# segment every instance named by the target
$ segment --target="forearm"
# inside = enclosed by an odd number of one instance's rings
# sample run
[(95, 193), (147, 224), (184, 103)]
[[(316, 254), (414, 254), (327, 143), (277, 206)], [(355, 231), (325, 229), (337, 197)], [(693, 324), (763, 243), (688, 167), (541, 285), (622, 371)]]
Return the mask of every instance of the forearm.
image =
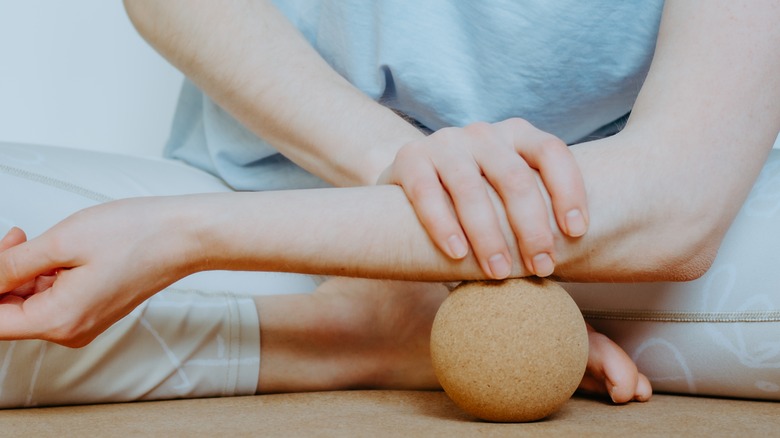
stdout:
[[(452, 260), (436, 249), (423, 229), (401, 189), (395, 186), (303, 191), (223, 194), (192, 197), (185, 208), (175, 207), (177, 215), (184, 215), (172, 224), (193, 223), (195, 232), (189, 240), (199, 244), (191, 250), (196, 261), (191, 270), (220, 269), (276, 271), (427, 281), (455, 281), (467, 279), (484, 279), (485, 275), (471, 253), (463, 260)], [(686, 212), (670, 215), (658, 201), (638, 196), (636, 190), (627, 188), (616, 174), (602, 171), (591, 165), (607, 159), (594, 148), (591, 156), (583, 157), (584, 176), (591, 189), (589, 193), (593, 209), (591, 230), (585, 236), (575, 239), (556, 234), (557, 267), (554, 277), (571, 281), (652, 281), (692, 279), (706, 271), (720, 241), (697, 245), (700, 223), (680, 224), (692, 217)], [(520, 264), (516, 242), (506, 222), (501, 223), (515, 261), (511, 277), (530, 275)], [(494, 196), (494, 205), (500, 209), (502, 205)], [(647, 182), (648, 193), (657, 189)]]
[[(396, 186), (225, 194), (187, 197), (182, 204), (165, 204), (183, 217), (167, 223), (192, 224), (190, 240), (200, 244), (191, 252), (197, 261), (193, 270), (218, 269), (279, 271), (364, 277), (432, 281), (450, 281), (487, 278), (471, 252), (463, 260), (452, 260), (436, 248), (423, 228), (402, 189)], [(670, 187), (660, 187), (654, 178), (637, 178), (635, 172), (644, 173), (652, 171), (652, 166), (642, 168), (647, 158), (633, 153), (641, 148), (621, 135), (579, 147), (575, 152), (585, 179), (592, 213), (591, 228), (585, 236), (571, 239), (555, 229), (557, 262), (556, 277), (574, 281), (641, 281), (686, 279), (701, 275), (718, 244), (700, 251), (690, 243), (698, 228), (691, 226), (679, 230), (675, 217), (689, 220), (685, 211), (670, 217), (669, 209), (686, 202), (685, 197), (667, 198), (664, 194), (672, 193), (676, 183), (670, 179)], [(511, 277), (531, 275), (520, 262), (516, 241), (503, 213), (503, 204), (494, 193), (492, 199), (501, 219), (501, 227), (514, 260)]]
[[(699, 187), (699, 175), (684, 162), (670, 163), (662, 157), (660, 139), (629, 130), (612, 137), (572, 147), (586, 183), (590, 215), (590, 225), (587, 235), (573, 240), (556, 231), (557, 278), (573, 281), (656, 281), (689, 280), (704, 274), (714, 257), (725, 229), (721, 230), (715, 221), (729, 221), (733, 217), (731, 209), (711, 203), (711, 194)], [(741, 200), (733, 204), (733, 214), (739, 207)]]
[(472, 278), (484, 278), (484, 274), (471, 254), (463, 260), (452, 260), (436, 248), (421, 225), (401, 188), (396, 186), (374, 186), (370, 187), (225, 194), (187, 197), (177, 206), (169, 204), (182, 218), (176, 222), (190, 224), (188, 241), (199, 242), (186, 259), (198, 259), (195, 270), (214, 269), (279, 271), (376, 278), (434, 281), (451, 281)]
[[(722, 237), (754, 181), (778, 128), (780, 117), (780, 76), (773, 74), (780, 68), (776, 48), (780, 41), (771, 14), (752, 3), (744, 7), (702, 8), (696, 2), (668, 1), (656, 57), (626, 129), (614, 137), (573, 147), (588, 193), (591, 221), (587, 235), (573, 240), (556, 233), (556, 276), (574, 281), (691, 279), (704, 272), (716, 251)], [(199, 233), (219, 252), (201, 268), (257, 269), (432, 280), (452, 280), (483, 277), (471, 255), (462, 261), (451, 261), (435, 250), (400, 190), (386, 187), (367, 190), (292, 192), (277, 194), (246, 194), (248, 210), (237, 199), (217, 209), (230, 213)], [(519, 260), (514, 238), (502, 224), (514, 260)], [(512, 276), (527, 275), (515, 262)], [(748, 24), (761, 31), (747, 32)], [(777, 7), (765, 2), (763, 9)]]
[[(197, 242), (181, 260), (192, 260), (191, 271), (218, 269), (277, 271), (361, 277), (430, 281), (452, 281), (487, 278), (471, 252), (463, 260), (452, 260), (436, 248), (423, 228), (402, 189), (396, 186), (376, 186), (372, 187), (203, 195), (178, 198), (181, 202), (160, 203), (178, 219), (164, 221), (190, 233), (178, 242)], [(615, 182), (625, 177), (625, 172), (613, 166), (612, 172), (602, 169), (629, 147), (611, 139), (592, 144), (578, 154), (589, 191), (593, 211), (590, 231), (581, 238), (569, 238), (556, 230), (557, 277), (573, 281), (640, 281), (686, 279), (700, 274), (697, 269), (697, 257), (709, 257), (709, 253), (689, 254), (687, 236), (674, 236), (674, 223), (661, 216), (669, 215), (658, 203), (659, 199), (649, 199), (640, 194), (644, 191), (656, 191), (652, 183), (631, 185)], [(520, 262), (516, 241), (504, 215), (500, 213), (502, 229), (514, 260), (511, 277), (531, 275)], [(503, 213), (503, 203), (493, 194), (494, 207)], [(681, 230), (690, 234), (696, 230)]]
[(376, 103), (350, 84), (330, 67), (277, 9), (269, 1), (243, 1), (239, 2), (126, 0), (125, 5), (129, 15), (138, 30), (147, 41), (241, 123), (305, 169), (336, 185), (362, 185), (375, 183), (381, 171), (391, 163), (396, 151), (405, 143), (423, 135), (390, 110)]

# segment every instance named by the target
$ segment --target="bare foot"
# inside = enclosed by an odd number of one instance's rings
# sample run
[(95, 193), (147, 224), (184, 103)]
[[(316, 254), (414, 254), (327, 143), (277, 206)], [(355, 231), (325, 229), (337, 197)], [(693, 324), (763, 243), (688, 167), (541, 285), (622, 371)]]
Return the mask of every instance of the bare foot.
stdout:
[(588, 324), (589, 344), (589, 356), (585, 375), (579, 386), (580, 391), (593, 394), (606, 395), (615, 403), (625, 403), (633, 401), (647, 402), (652, 396), (652, 387), (647, 377), (638, 371), (637, 367), (627, 354), (616, 344), (606, 336), (598, 332)]
[[(449, 292), (442, 284), (335, 278), (324, 283), (311, 295), (257, 297), (261, 326), (261, 365), (258, 392), (288, 392), (361, 388), (402, 389), (440, 389), (432, 368), (429, 348), (431, 327), (436, 312)], [(589, 357), (586, 373), (579, 387), (580, 391), (607, 395), (616, 403), (648, 400), (652, 393), (650, 383), (621, 348), (607, 337), (588, 326), (589, 336)]]

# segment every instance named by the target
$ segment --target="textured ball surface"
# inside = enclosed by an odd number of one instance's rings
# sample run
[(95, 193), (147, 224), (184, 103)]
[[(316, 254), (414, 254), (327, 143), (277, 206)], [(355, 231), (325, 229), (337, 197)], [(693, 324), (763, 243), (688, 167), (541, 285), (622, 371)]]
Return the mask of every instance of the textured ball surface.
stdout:
[(552, 281), (534, 278), (510, 280), (498, 282), (466, 282), (457, 287), (442, 304), (434, 320), (431, 337), (431, 355), (435, 373), (445, 391), (459, 407), (480, 419), (499, 422), (524, 422), (538, 420), (555, 412), (572, 396), (584, 374), (588, 355), (588, 336), (584, 320), (577, 306), (565, 290)]

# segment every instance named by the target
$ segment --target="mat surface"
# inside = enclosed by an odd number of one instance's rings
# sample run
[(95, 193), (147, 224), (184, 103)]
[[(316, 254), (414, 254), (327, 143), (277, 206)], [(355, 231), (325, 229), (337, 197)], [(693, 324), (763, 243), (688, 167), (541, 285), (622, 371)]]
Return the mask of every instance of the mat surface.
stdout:
[(573, 398), (556, 414), (544, 421), (526, 424), (495, 424), (476, 421), (461, 411), (441, 392), (385, 391), (349, 391), (188, 400), (10, 410), (0, 411), (0, 435), (5, 436), (239, 436), (423, 436), (427, 437), (478, 436), (675, 436), (778, 436), (780, 432), (780, 403), (659, 395), (647, 403), (615, 406), (600, 400), (578, 397)]

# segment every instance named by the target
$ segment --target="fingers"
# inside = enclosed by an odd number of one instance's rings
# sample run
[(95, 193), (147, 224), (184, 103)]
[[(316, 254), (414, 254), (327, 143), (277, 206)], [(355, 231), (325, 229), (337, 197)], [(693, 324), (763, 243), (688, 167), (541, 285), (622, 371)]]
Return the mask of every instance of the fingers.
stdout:
[[(486, 176), (499, 193), (505, 206), (512, 229), (517, 237), (518, 247), (526, 269), (535, 275), (544, 277), (552, 274), (555, 268), (555, 242), (544, 193), (549, 193), (553, 211), (558, 227), (562, 232), (572, 237), (579, 237), (587, 231), (589, 220), (584, 182), (576, 162), (567, 145), (555, 136), (540, 130), (523, 119), (510, 119), (496, 124), (499, 144), (480, 150), (490, 155), (478, 157)], [(501, 144), (512, 144), (514, 149), (509, 150)], [(537, 170), (541, 178), (541, 185), (537, 178)]]
[[(65, 271), (64, 275), (43, 279), (39, 287), (49, 286), (28, 296), (20, 296), (15, 293), (4, 294), (0, 300), (0, 339), (6, 340), (39, 339), (74, 348), (82, 347), (90, 342), (108, 326), (98, 318), (90, 317), (90, 312), (96, 312), (102, 316), (108, 313), (99, 302), (89, 302), (81, 295), (93, 295), (94, 281), (88, 283), (74, 271)], [(96, 276), (89, 276), (93, 281)]]
[[(474, 159), (471, 151), (456, 149), (448, 157), (437, 162), (441, 181), (452, 201), (455, 211), (482, 270), (492, 278), (501, 279), (508, 277), (511, 273), (512, 267), (511, 255), (494, 206), (489, 194), (488, 187), (482, 174), (484, 170)], [(450, 143), (458, 139), (446, 140)], [(447, 135), (446, 130), (442, 135)]]
[[(0, 294), (0, 331), (3, 339), (27, 339), (40, 337), (40, 332), (35, 330), (42, 327), (36, 318), (31, 318), (29, 313), (32, 303), (26, 300), (36, 293), (47, 290), (53, 285), (55, 276), (51, 275), (36, 275), (38, 264), (30, 265), (28, 261), (36, 259), (26, 246), (21, 246), (28, 239), (21, 229), (14, 227), (0, 241)], [(52, 269), (43, 268), (42, 274)]]
[(417, 142), (406, 145), (398, 153), (388, 175), (383, 176), (383, 180), (401, 185), (414, 208), (418, 217), (437, 247), (454, 260), (466, 257), (470, 244), (482, 270), (491, 278), (502, 279), (511, 274), (511, 257), (479, 165), (475, 163), (468, 146), (463, 144), (463, 136), (450, 137), (457, 130), (443, 129), (432, 135), (430, 141), (439, 144), (458, 145), (441, 154), (437, 148), (427, 148), (428, 142)]
[(34, 324), (30, 324), (29, 319), (26, 314), (25, 309), (27, 306), (25, 298), (12, 294), (5, 294), (0, 297), (0, 332), (3, 340), (28, 339), (33, 339), (38, 337), (38, 333), (33, 331)]
[(499, 195), (503, 203), (509, 223), (516, 237), (522, 261), (527, 271), (541, 277), (546, 277), (553, 273), (555, 266), (554, 240), (547, 205), (536, 177), (536, 173), (520, 155), (498, 143), (484, 145), (487, 147), (479, 150), (479, 160), (486, 178)]
[[(588, 226), (588, 211), (583, 179), (576, 162), (567, 145), (553, 135), (543, 132), (522, 119), (512, 119), (495, 124), (476, 123), (463, 128), (465, 139), (452, 139), (473, 143), (470, 147), (478, 168), (501, 198), (509, 223), (516, 238), (523, 265), (529, 273), (543, 277), (551, 275), (555, 268), (555, 241), (552, 227), (556, 225), (567, 235), (577, 237), (585, 233)], [(507, 247), (497, 225), (497, 217), (493, 206), (483, 199), (469, 199), (463, 196), (464, 190), (449, 186), (443, 171), (442, 179), (458, 208), (457, 212), (479, 258), (478, 245), (484, 245), (483, 254), (495, 254)], [(482, 218), (471, 225), (464, 221), (465, 211), (480, 210)], [(550, 193), (552, 207), (556, 222), (551, 222), (545, 193)], [(477, 178), (471, 174), (472, 182)], [(462, 201), (462, 207), (458, 201), (459, 197)]]
[(651, 385), (647, 377), (640, 373), (631, 359), (620, 347), (607, 337), (588, 326), (589, 342), (589, 356), (585, 375), (580, 385), (580, 390), (592, 393), (608, 395), (614, 403), (625, 403), (631, 401), (648, 401), (652, 394)]
[(20, 244), (26, 241), (27, 239), (24, 231), (17, 227), (12, 227), (4, 237), (0, 241), (0, 252), (4, 251), (12, 247)]
[[(543, 277), (553, 274), (555, 267), (555, 225), (567, 236), (578, 237), (586, 232), (589, 220), (583, 179), (575, 160), (565, 144), (554, 136), (537, 129), (523, 119), (512, 119), (495, 124), (475, 123), (463, 128), (443, 128), (425, 139), (407, 144), (400, 149), (392, 166), (385, 171), (379, 181), (401, 185), (412, 204), (418, 217), (436, 246), (451, 258), (458, 259), (465, 257), (470, 246), (483, 271), (491, 278), (502, 279), (511, 275), (513, 263), (508, 243), (501, 226), (502, 212), (509, 221), (525, 271), (523, 275), (531, 274)], [(491, 196), (492, 189), (497, 193), (503, 206), (496, 206)], [(551, 220), (548, 210), (548, 192), (555, 220)]]
[(644, 402), (649, 400), (652, 396), (652, 385), (646, 375), (639, 373), (639, 377), (637, 385), (636, 392), (634, 399), (636, 401)]
[(468, 252), (468, 242), (452, 208), (451, 202), (439, 179), (438, 171), (433, 163), (429, 160), (419, 157), (416, 144), (412, 143), (404, 147), (398, 152), (393, 165), (384, 172), (379, 182), (398, 184), (402, 186), (415, 211), (418, 218), (437, 247), (451, 258), (456, 260), (464, 258)]
[(13, 230), (0, 242), (0, 246), (12, 242), (16, 242), (15, 246), (10, 247), (0, 253), (0, 292), (8, 292), (25, 285), (42, 275), (50, 275), (55, 270), (63, 267), (52, 258), (52, 251), (41, 238), (26, 242), (21, 229), (17, 232)]
[(512, 142), (515, 146), (517, 151), (530, 166), (539, 171), (545, 187), (550, 194), (554, 214), (558, 225), (562, 232), (572, 237), (579, 237), (586, 233), (589, 223), (589, 217), (584, 180), (574, 157), (567, 145), (555, 136), (540, 130), (524, 120), (518, 119), (510, 119), (499, 123), (508, 125), (513, 137)]

